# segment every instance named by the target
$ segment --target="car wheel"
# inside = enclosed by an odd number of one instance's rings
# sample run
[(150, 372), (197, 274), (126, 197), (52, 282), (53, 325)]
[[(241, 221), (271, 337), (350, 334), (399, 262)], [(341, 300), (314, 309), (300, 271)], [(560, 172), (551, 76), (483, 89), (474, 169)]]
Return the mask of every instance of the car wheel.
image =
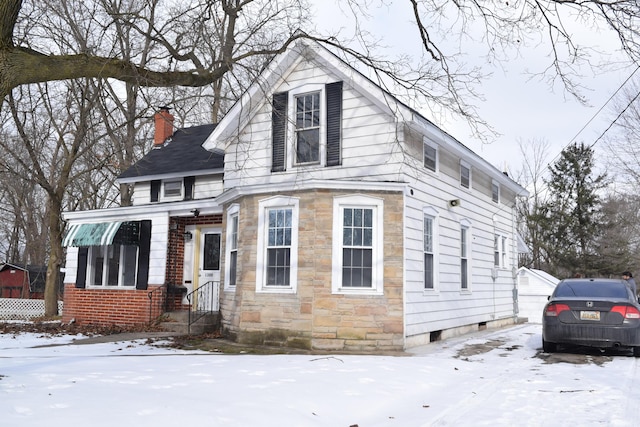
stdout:
[(640, 357), (640, 347), (633, 347), (633, 353), (634, 357)]
[[(543, 339), (542, 341), (543, 347), (543, 351), (546, 353), (553, 353), (557, 351), (557, 344), (555, 343), (549, 342)], [(634, 352), (638, 349), (640, 350), (639, 348), (635, 347)]]

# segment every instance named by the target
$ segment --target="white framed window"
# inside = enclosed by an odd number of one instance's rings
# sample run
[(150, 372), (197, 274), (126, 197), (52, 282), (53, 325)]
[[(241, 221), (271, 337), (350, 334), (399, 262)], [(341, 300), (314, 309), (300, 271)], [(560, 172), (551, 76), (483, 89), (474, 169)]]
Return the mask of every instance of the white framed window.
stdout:
[(183, 179), (173, 179), (169, 180), (165, 180), (162, 182), (163, 194), (163, 198), (168, 199), (181, 199), (182, 197), (183, 183)]
[(434, 172), (437, 172), (438, 154), (438, 146), (427, 139), (423, 137), (423, 164), (425, 168)]
[(471, 168), (469, 164), (461, 160), (460, 165), (460, 185), (465, 188), (470, 189), (471, 187)]
[(471, 229), (469, 221), (462, 221), (460, 228), (460, 282), (462, 291), (468, 291), (470, 288), (470, 278), (471, 264), (470, 260), (472, 251), (470, 245)]
[(428, 207), (423, 210), (423, 280), (425, 290), (435, 290), (437, 285), (436, 281), (438, 268), (437, 259), (438, 261), (437, 250), (438, 246), (437, 231), (437, 212), (435, 209)]
[(494, 267), (499, 268), (508, 268), (508, 258), (507, 254), (508, 248), (508, 239), (506, 235), (500, 234), (494, 234)]
[(333, 264), (332, 289), (333, 293), (382, 295), (383, 291), (383, 205), (382, 199), (361, 195), (334, 197), (333, 212), (333, 245), (332, 260)]
[(321, 111), (320, 102), (320, 91), (308, 93), (294, 96), (295, 106), (295, 164), (319, 163), (320, 159), (320, 115)]
[(238, 250), (239, 213), (239, 204), (232, 204), (227, 211), (227, 223), (226, 246), (225, 280), (225, 289), (230, 290), (234, 290), (236, 286), (237, 282)]
[(135, 288), (136, 284), (136, 279), (138, 255), (138, 247), (134, 245), (109, 245), (107, 246), (90, 246), (88, 251), (87, 278), (86, 282), (89, 287), (130, 287)]
[(298, 235), (299, 209), (299, 198), (277, 196), (259, 201), (258, 234), (257, 251), (256, 292), (296, 293), (297, 285)]
[(289, 91), (289, 135), (292, 135), (293, 150), (287, 150), (287, 165), (300, 166), (326, 163), (326, 109), (325, 104), (326, 94), (325, 84), (306, 84)]
[(500, 185), (494, 180), (492, 180), (491, 188), (492, 194), (492, 201), (496, 203), (499, 203), (500, 199)]

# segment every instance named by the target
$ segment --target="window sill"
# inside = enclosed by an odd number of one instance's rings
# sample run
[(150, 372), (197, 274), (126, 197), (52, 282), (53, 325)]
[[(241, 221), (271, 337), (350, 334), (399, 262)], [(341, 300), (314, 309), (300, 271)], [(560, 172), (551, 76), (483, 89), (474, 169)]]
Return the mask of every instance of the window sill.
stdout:
[(383, 296), (384, 294), (383, 290), (374, 289), (370, 288), (339, 288), (335, 290), (334, 289), (333, 294), (345, 295), (358, 296)]
[(267, 288), (260, 288), (256, 290), (256, 293), (263, 294), (294, 294), (296, 293), (296, 289), (289, 287), (269, 287)]

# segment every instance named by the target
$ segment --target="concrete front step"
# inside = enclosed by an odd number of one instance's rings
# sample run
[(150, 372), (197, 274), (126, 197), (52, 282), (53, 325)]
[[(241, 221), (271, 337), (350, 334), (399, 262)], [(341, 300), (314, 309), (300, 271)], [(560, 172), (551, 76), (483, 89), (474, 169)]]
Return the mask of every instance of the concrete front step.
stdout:
[[(196, 335), (213, 332), (217, 331), (220, 327), (219, 314), (218, 312), (210, 313), (202, 316), (189, 327), (189, 311), (183, 310), (179, 311), (168, 312), (164, 314), (163, 319), (159, 324), (163, 329), (169, 331), (187, 335), (187, 334)], [(200, 316), (202, 314), (195, 312), (197, 313), (192, 313), (192, 318)]]

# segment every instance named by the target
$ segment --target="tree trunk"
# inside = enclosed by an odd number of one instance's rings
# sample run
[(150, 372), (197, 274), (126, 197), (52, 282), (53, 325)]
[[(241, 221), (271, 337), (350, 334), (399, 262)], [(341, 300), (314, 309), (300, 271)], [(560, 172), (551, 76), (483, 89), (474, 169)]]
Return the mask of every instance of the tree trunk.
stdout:
[(58, 295), (59, 273), (59, 267), (62, 261), (62, 232), (61, 227), (62, 205), (60, 200), (56, 197), (49, 195), (49, 201), (51, 208), (48, 214), (48, 224), (50, 240), (50, 251), (48, 263), (44, 296), (45, 306), (45, 317), (52, 317), (58, 315)]

